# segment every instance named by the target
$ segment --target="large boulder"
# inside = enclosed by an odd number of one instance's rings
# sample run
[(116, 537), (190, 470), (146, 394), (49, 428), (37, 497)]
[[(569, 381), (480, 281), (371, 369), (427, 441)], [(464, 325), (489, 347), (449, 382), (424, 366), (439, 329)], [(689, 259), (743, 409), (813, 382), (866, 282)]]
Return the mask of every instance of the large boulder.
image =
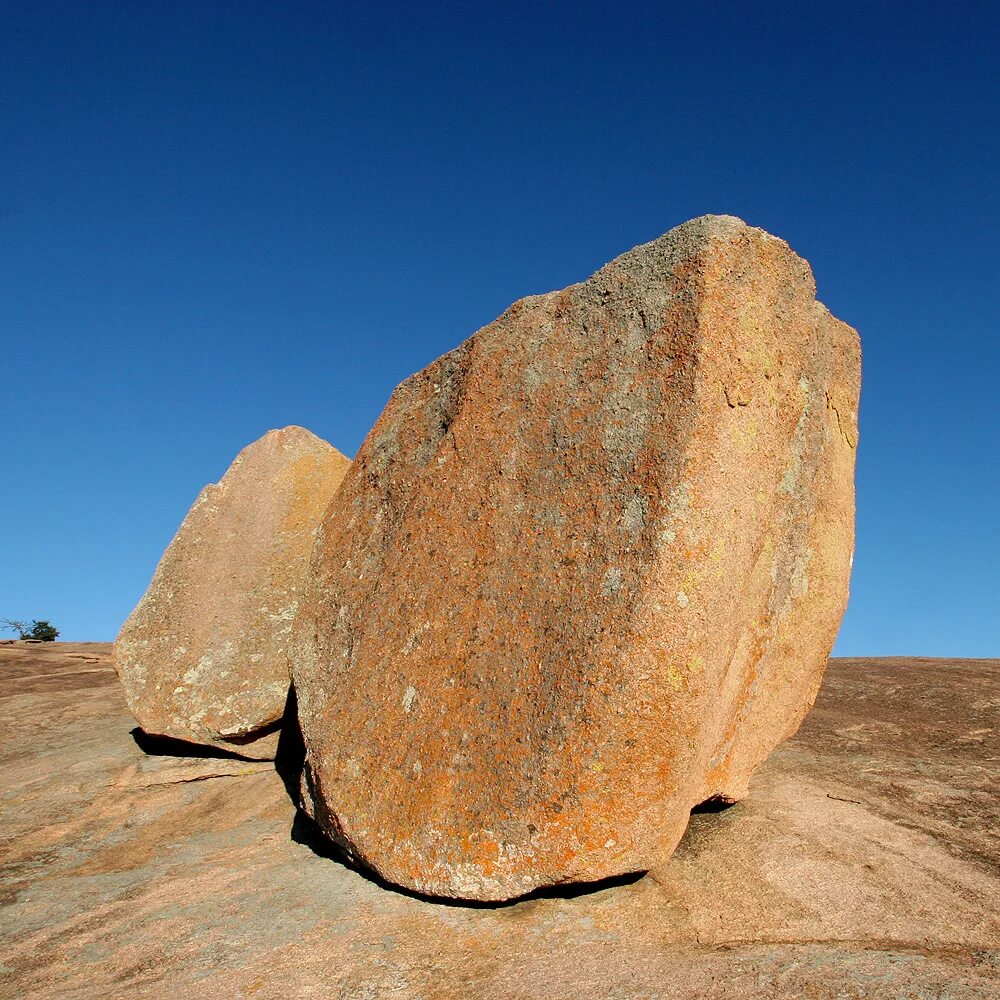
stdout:
[(290, 631), (297, 612), (318, 524), (351, 462), (333, 447), (300, 426), (271, 431), (242, 451), (219, 483), (203, 489), (158, 565), (148, 590), (123, 627), (114, 647), (115, 664), (131, 710), (146, 733), (187, 740), (255, 758), (273, 758), (290, 682)]
[(660, 867), (676, 847), (693, 806), (711, 798), (733, 801), (746, 794), (749, 777), (777, 743), (794, 733), (812, 703), (845, 606), (853, 543), (853, 483), (860, 370), (859, 337), (817, 302), (811, 269), (784, 242), (733, 217), (698, 218), (608, 264), (581, 285), (521, 300), (465, 343), (398, 387), (359, 453), (322, 524), (295, 634), (293, 671), (307, 753), (304, 783), (311, 813), (333, 839), (384, 878), (427, 894), (500, 901), (558, 882), (591, 880)]

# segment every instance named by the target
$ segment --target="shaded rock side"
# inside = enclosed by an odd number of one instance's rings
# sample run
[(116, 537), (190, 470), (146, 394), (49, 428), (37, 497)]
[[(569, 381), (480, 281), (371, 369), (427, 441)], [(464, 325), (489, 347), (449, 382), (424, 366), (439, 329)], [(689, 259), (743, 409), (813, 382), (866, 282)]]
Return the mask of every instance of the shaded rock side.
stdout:
[(269, 432), (240, 453), (219, 483), (203, 489), (159, 563), (147, 592), (124, 625), (114, 647), (115, 666), (124, 687), (129, 708), (146, 732), (214, 746), (255, 758), (273, 758), (290, 681), (290, 631), (297, 612), (319, 521), (351, 463), (333, 447), (303, 428), (294, 426)]
[(794, 733), (814, 699), (846, 602), (853, 543), (853, 480), (860, 373), (859, 337), (817, 302), (811, 268), (782, 241), (731, 217), (698, 218), (612, 261), (581, 285), (521, 300), (465, 343), (398, 387), (358, 455), (322, 524), (295, 636), (294, 676), (307, 752), (305, 784), (315, 819), (352, 855), (391, 881), (429, 894), (487, 900), (509, 899), (546, 885), (659, 868), (678, 844), (693, 806), (709, 798), (740, 799), (752, 773), (777, 743)]

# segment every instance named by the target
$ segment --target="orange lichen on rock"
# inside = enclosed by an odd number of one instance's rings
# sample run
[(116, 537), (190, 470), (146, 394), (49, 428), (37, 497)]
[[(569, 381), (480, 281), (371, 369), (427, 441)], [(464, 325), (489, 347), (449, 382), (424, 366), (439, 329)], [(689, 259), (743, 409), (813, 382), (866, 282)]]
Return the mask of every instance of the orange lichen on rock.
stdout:
[(465, 343), (398, 387), (359, 453), (322, 523), (294, 639), (293, 671), (308, 754), (304, 787), (317, 822), (360, 861), (394, 882), (431, 894), (499, 901), (554, 883), (597, 879), (661, 866), (679, 841), (693, 806), (712, 797), (738, 799), (767, 753), (795, 731), (814, 699), (846, 602), (853, 537), (853, 475), (860, 368), (858, 336), (817, 302), (811, 270), (784, 242), (733, 217), (697, 219), (611, 262), (581, 285), (521, 300)]
[(271, 431), (239, 454), (220, 482), (203, 489), (162, 558), (147, 592), (124, 625), (114, 647), (115, 664), (131, 711), (146, 732), (214, 746), (255, 758), (273, 758), (290, 681), (290, 632), (298, 607), (318, 524), (350, 464), (336, 449), (300, 426)]

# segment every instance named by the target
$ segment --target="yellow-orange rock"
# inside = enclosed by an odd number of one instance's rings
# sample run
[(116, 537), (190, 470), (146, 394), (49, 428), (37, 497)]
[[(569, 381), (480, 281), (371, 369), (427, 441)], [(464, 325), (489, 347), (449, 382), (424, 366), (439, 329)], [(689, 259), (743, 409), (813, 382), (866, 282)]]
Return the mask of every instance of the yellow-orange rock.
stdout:
[(123, 627), (114, 647), (115, 664), (131, 710), (144, 731), (208, 745), (256, 758), (273, 758), (290, 681), (289, 636), (298, 608), (319, 521), (351, 463), (334, 448), (300, 426), (271, 431), (242, 451), (218, 484), (209, 485), (201, 492), (160, 562), (148, 590)]
[(857, 335), (816, 301), (812, 271), (783, 241), (730, 217), (704, 217), (619, 257), (580, 285), (519, 301), (493, 323), (398, 388), (368, 437), (323, 521), (295, 635), (294, 677), (308, 756), (304, 783), (317, 821), (356, 858), (392, 881), (431, 894), (499, 901), (552, 883), (594, 879), (661, 867), (679, 841), (693, 806), (712, 797), (739, 799), (753, 771), (778, 742), (794, 733), (813, 700), (845, 606), (853, 541), (853, 479), (861, 359)]

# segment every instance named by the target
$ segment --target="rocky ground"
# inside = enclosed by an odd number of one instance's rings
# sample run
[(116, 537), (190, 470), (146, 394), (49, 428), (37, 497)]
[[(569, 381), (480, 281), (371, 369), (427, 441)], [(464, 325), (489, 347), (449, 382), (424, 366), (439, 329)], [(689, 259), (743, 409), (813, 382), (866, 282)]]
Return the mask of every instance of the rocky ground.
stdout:
[(635, 877), (592, 891), (553, 892), (507, 906), (441, 904), (381, 886), (338, 860), (295, 809), (280, 774), (267, 762), (173, 755), (184, 748), (137, 738), (111, 665), (108, 644), (0, 644), (0, 936), (0, 996), (14, 998), (248, 997), (401, 998), (701, 998), (705, 997), (994, 998), (1000, 995), (1000, 738), (1000, 661), (893, 659), (832, 661), (816, 706), (798, 735), (779, 749), (756, 775), (748, 800), (726, 810), (698, 812), (662, 881)]

